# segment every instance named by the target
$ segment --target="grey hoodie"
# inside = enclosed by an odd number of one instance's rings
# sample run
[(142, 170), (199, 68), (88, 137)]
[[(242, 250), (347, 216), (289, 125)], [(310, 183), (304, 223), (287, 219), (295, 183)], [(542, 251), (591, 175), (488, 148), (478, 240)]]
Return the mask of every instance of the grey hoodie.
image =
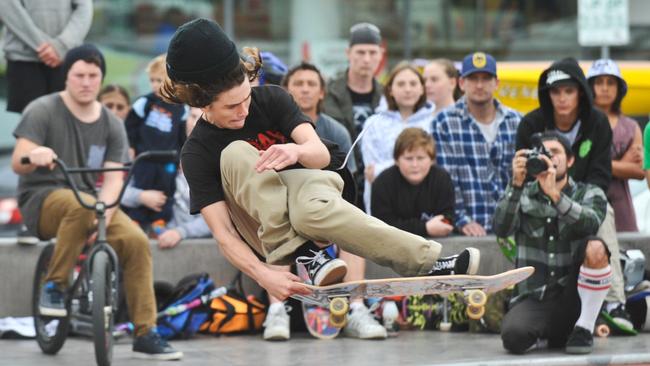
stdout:
[(68, 50), (82, 44), (91, 26), (93, 9), (92, 0), (3, 0), (0, 21), (4, 24), (3, 49), (7, 60), (40, 62), (36, 50), (43, 42), (49, 42), (55, 49), (62, 60)]

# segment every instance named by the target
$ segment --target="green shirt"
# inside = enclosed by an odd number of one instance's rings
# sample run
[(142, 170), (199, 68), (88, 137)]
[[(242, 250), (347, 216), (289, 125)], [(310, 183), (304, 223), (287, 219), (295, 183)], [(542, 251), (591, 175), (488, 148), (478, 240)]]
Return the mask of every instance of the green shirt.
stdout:
[(555, 205), (541, 189), (537, 181), (528, 183), (522, 188), (515, 188), (511, 184), (507, 187), (504, 195), (497, 204), (494, 219), (494, 230), (497, 236), (504, 237), (514, 235), (517, 246), (517, 267), (531, 266), (535, 267), (535, 274), (517, 285), (517, 298), (529, 295), (536, 296), (540, 299), (544, 296), (545, 289), (557, 285), (563, 286), (567, 282), (569, 272), (574, 263), (573, 257), (577, 248), (587, 236), (596, 234), (605, 217), (607, 202), (605, 194), (598, 186), (580, 182), (576, 182), (570, 178), (562, 191), (560, 200)]

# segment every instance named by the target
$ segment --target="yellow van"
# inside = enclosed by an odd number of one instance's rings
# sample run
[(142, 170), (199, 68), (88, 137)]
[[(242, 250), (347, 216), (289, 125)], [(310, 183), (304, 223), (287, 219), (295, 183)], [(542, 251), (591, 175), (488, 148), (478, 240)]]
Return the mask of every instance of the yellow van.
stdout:
[[(500, 83), (496, 93), (497, 98), (506, 105), (524, 114), (538, 107), (537, 92), (538, 79), (541, 72), (550, 66), (551, 61), (541, 61), (537, 62), (499, 62), (497, 70)], [(644, 120), (650, 115), (650, 62), (644, 61), (617, 61), (623, 77), (628, 85), (628, 92), (622, 104), (622, 110), (624, 114)], [(581, 61), (580, 65), (586, 73), (593, 61)]]

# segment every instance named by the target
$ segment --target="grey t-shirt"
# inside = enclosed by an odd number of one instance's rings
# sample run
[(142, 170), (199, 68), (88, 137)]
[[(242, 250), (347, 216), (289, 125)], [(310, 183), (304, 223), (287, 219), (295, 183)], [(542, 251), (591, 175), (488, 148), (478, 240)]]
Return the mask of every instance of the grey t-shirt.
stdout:
[[(50, 147), (68, 167), (101, 167), (105, 161), (124, 162), (127, 155), (128, 141), (123, 123), (103, 107), (99, 119), (91, 123), (84, 123), (77, 119), (65, 105), (59, 93), (54, 93), (36, 99), (25, 108), (21, 121), (14, 131), (15, 138), (24, 138), (42, 146)], [(32, 234), (38, 234), (38, 225), (41, 207), (44, 200), (51, 191), (67, 186), (63, 173), (57, 167), (52, 171), (46, 168), (37, 168), (34, 172), (20, 177), (18, 187), (18, 200), (22, 216), (27, 227)], [(94, 194), (98, 174), (75, 174), (71, 176), (79, 188), (86, 193)]]

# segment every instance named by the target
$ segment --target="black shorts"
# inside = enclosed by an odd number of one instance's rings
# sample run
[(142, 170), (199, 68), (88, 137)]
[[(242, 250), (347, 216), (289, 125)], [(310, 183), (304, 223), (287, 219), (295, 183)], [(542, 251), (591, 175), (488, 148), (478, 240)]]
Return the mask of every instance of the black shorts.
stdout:
[(40, 62), (12, 61), (8, 60), (6, 72), (7, 84), (7, 111), (21, 113), (28, 104), (35, 99), (44, 95), (63, 90), (65, 86), (65, 80), (62, 67), (51, 68)]

